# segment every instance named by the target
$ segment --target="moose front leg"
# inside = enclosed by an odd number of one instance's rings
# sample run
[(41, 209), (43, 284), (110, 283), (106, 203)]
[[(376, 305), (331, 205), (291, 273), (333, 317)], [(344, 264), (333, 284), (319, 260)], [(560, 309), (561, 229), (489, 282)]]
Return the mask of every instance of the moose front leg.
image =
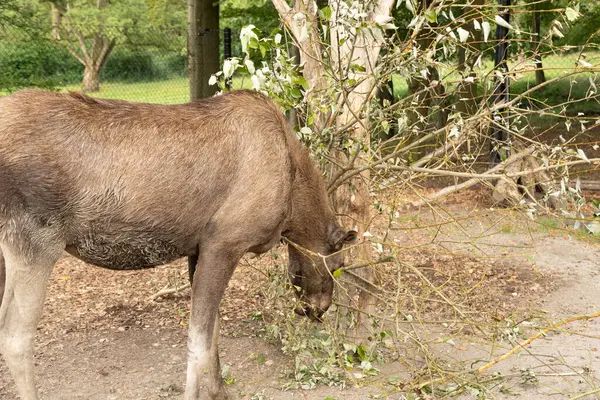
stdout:
[(193, 283), (193, 279), (197, 266), (199, 254), (198, 256), (198, 247), (196, 247), (196, 249), (195, 253), (189, 256), (188, 257), (188, 267), (189, 281), (191, 285)]
[[(221, 299), (237, 263), (244, 252), (232, 252), (232, 246), (203, 246), (204, 250), (198, 255), (198, 262), (192, 285), (192, 302), (188, 338), (187, 380), (184, 400), (197, 400), (205, 398), (212, 400), (224, 400), (228, 398), (222, 380), (218, 352), (219, 319), (218, 310)], [(208, 396), (201, 396), (200, 385), (200, 379), (206, 366), (209, 367)]]

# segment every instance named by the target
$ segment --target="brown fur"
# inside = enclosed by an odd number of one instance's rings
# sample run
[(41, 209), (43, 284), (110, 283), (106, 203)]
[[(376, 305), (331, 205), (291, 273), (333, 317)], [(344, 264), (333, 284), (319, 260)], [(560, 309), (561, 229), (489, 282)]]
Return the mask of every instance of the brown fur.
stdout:
[[(245, 252), (262, 253), (274, 246), (283, 236), (312, 252), (328, 255), (339, 251), (342, 244), (352, 240), (355, 235), (340, 228), (329, 205), (322, 178), (305, 150), (290, 130), (278, 106), (266, 97), (251, 91), (237, 91), (184, 105), (154, 105), (112, 100), (96, 100), (81, 94), (61, 94), (37, 90), (25, 90), (0, 99), (0, 249), (6, 257), (6, 272), (0, 262), (0, 293), (5, 292), (0, 308), (0, 347), (8, 361), (22, 396), (33, 399), (31, 384), (19, 382), (21, 371), (16, 360), (24, 354), (6, 339), (36, 323), (40, 309), (13, 319), (14, 298), (38, 298), (45, 287), (44, 279), (60, 251), (64, 250), (89, 263), (112, 269), (146, 268), (164, 264), (180, 257), (189, 257), (192, 272), (198, 262), (198, 269), (194, 275), (190, 329), (190, 360), (196, 360), (195, 349), (210, 348), (217, 354), (212, 335), (220, 299), (237, 262)], [(339, 253), (333, 254), (325, 265), (320, 257), (306, 254), (290, 245), (290, 278), (303, 289), (302, 297), (308, 304), (297, 311), (317, 319), (330, 305), (333, 286), (330, 271), (342, 266), (343, 260)], [(187, 400), (199, 397), (195, 375), (188, 370)], [(25, 268), (40, 279), (31, 279), (27, 290), (22, 289), (23, 277), (13, 272)], [(221, 383), (212, 382), (211, 398), (222, 398), (224, 394)]]

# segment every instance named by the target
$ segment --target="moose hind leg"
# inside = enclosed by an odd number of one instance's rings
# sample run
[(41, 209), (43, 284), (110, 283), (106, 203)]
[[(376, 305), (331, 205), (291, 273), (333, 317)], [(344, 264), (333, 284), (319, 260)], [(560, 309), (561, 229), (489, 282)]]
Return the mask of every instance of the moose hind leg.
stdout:
[(6, 273), (4, 257), (2, 252), (0, 248), (0, 306), (1, 306), (4, 293), (5, 282), (6, 278)]
[(19, 252), (5, 245), (0, 245), (3, 254), (5, 279), (3, 300), (0, 306), (0, 350), (8, 366), (16, 386), (18, 394), (22, 400), (38, 400), (38, 395), (34, 380), (33, 348), (35, 335), (44, 302), (47, 281), (53, 266), (60, 256), (62, 249), (58, 246), (50, 251), (46, 249), (38, 254), (34, 251), (27, 258)]

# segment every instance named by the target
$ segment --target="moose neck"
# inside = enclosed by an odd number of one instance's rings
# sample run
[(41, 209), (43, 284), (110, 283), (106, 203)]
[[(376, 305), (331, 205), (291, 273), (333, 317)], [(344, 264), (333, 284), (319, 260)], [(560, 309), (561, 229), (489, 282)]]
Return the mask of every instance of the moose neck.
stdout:
[(328, 230), (336, 223), (335, 215), (328, 201), (328, 197), (323, 178), (305, 150), (302, 148), (302, 153), (297, 155), (295, 162), (296, 170), (292, 190), (292, 211), (284, 235), (288, 239), (304, 247), (311, 248), (315, 251), (314, 245), (321, 243), (326, 239)]

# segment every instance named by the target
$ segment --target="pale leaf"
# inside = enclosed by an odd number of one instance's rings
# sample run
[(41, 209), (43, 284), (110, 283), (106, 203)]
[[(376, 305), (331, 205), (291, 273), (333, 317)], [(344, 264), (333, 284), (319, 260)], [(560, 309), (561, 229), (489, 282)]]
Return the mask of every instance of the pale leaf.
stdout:
[(514, 29), (505, 19), (498, 15), (497, 16), (496, 14), (495, 19), (496, 24), (508, 29)]
[(255, 72), (255, 67), (253, 61), (249, 59), (248, 59), (244, 61), (244, 63), (246, 66), (250, 74), (254, 74)]
[(551, 30), (554, 35), (560, 38), (563, 38), (564, 36), (556, 26), (553, 26)]
[(468, 40), (469, 36), (469, 32), (466, 30), (460, 27), (457, 29), (458, 35), (459, 33), (460, 42), (464, 43)]
[(580, 13), (570, 7), (567, 7), (565, 11), (566, 16), (569, 21), (575, 21), (580, 15)]
[(490, 32), (491, 28), (489, 22), (485, 21), (482, 24), (484, 38), (484, 42), (487, 42)]
[(578, 157), (587, 162), (590, 163), (590, 161), (582, 149), (577, 149), (577, 153)]

